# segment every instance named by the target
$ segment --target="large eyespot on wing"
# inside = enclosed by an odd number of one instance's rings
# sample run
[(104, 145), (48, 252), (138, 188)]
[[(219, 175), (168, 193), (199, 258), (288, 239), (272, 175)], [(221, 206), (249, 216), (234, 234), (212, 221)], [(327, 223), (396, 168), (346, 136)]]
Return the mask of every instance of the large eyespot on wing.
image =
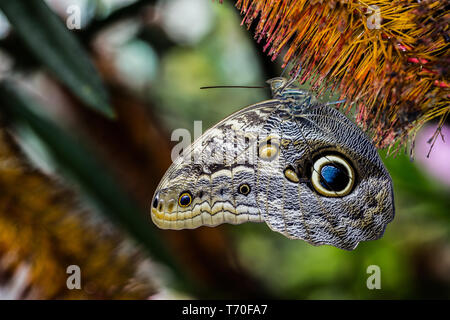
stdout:
[(151, 214), (153, 222), (159, 227), (165, 229), (193, 229), (204, 225), (213, 226), (223, 223), (239, 224), (248, 221), (261, 221), (260, 212), (257, 207), (255, 199), (255, 176), (252, 158), (254, 156), (253, 145), (248, 141), (249, 137), (257, 136), (269, 116), (276, 111), (279, 104), (279, 100), (270, 100), (247, 107), (233, 114), (209, 129), (185, 150), (183, 156), (178, 157), (167, 171), (155, 192), (151, 205)]
[(311, 174), (311, 184), (318, 193), (324, 196), (331, 197), (341, 197), (350, 193), (355, 183), (355, 171), (350, 163), (346, 159), (341, 156), (332, 154), (322, 156), (313, 163)]

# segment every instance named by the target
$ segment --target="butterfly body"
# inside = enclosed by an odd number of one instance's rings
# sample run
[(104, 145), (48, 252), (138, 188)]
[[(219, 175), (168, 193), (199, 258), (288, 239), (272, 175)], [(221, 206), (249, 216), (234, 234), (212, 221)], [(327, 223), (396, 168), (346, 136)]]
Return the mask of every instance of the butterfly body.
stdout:
[(159, 184), (152, 201), (152, 219), (157, 226), (164, 229), (182, 229), (203, 226), (215, 226), (223, 223), (266, 222), (271, 229), (293, 239), (302, 239), (314, 245), (327, 244), (350, 250), (355, 248), (360, 241), (377, 239), (383, 235), (385, 227), (394, 217), (392, 182), (389, 175), (371, 142), (358, 127), (337, 110), (320, 102), (310, 93), (294, 87), (284, 78), (269, 79), (274, 99), (249, 106), (226, 118), (207, 131), (176, 159)]

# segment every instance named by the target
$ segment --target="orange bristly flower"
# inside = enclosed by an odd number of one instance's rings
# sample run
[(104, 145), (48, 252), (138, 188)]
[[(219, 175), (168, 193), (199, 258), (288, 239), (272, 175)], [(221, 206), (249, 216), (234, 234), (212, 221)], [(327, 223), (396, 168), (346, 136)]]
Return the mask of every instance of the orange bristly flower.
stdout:
[(426, 121), (439, 117), (441, 126), (450, 112), (449, 49), (450, 36), (449, 31), (449, 1), (427, 0), (422, 1), (404, 0), (365, 1), (347, 0), (238, 0), (236, 4), (244, 17), (243, 22), (248, 26), (257, 22), (255, 39), (265, 42), (264, 50), (274, 59), (284, 51), (283, 67), (292, 62), (295, 68), (302, 67), (300, 83), (311, 82), (313, 90), (321, 92), (326, 88), (338, 91), (347, 102), (340, 107), (346, 112), (355, 107), (357, 123), (372, 134), (374, 141), (378, 148), (391, 147), (397, 149), (408, 141)]

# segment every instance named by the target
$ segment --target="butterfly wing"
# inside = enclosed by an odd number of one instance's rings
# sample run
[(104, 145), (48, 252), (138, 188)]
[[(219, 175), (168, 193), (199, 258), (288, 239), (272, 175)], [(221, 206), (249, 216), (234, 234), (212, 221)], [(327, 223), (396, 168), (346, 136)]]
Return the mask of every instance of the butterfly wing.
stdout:
[(261, 212), (256, 203), (255, 183), (257, 176), (255, 164), (256, 150), (261, 131), (270, 116), (275, 113), (280, 105), (279, 100), (270, 100), (247, 107), (226, 118), (208, 130), (184, 151), (183, 155), (177, 158), (162, 179), (155, 193), (152, 203), (152, 219), (158, 227), (166, 229), (174, 229), (195, 228), (203, 225), (214, 226), (223, 223), (239, 224), (248, 221), (262, 221)]
[[(265, 220), (272, 229), (294, 239), (303, 239), (314, 245), (327, 244), (352, 251), (360, 241), (375, 240), (382, 236), (386, 226), (394, 218), (394, 205), (392, 181), (374, 146), (361, 130), (340, 112), (328, 106), (316, 104), (300, 112), (293, 112), (291, 119), (280, 126), (282, 135), (292, 135), (293, 139), (282, 151), (284, 163), (281, 168), (289, 166), (296, 169), (300, 183), (289, 181), (285, 174), (279, 181), (282, 201), (277, 201), (280, 197), (269, 193), (268, 201), (277, 204), (265, 215)], [(349, 167), (353, 180), (343, 177), (351, 186), (346, 194), (333, 194), (323, 195), (317, 187), (317, 182), (312, 177), (317, 163), (324, 161), (332, 165), (337, 163), (331, 159), (343, 160)], [(274, 213), (277, 206), (284, 219), (279, 219)], [(319, 185), (320, 190), (324, 187)]]
[[(214, 226), (223, 223), (239, 224), (248, 221), (265, 221), (271, 229), (293, 239), (302, 239), (314, 245), (327, 244), (350, 250), (355, 248), (360, 241), (371, 240), (381, 237), (388, 222), (393, 219), (394, 212), (392, 182), (373, 145), (360, 129), (335, 109), (316, 103), (307, 108), (301, 108), (281, 100), (270, 100), (243, 109), (220, 122), (195, 141), (172, 165), (163, 178), (153, 198), (152, 219), (160, 228), (171, 229), (195, 228), (203, 225)], [(313, 182), (312, 175), (316, 172), (315, 163), (332, 158), (345, 159), (352, 173), (351, 190), (344, 194), (323, 195)]]

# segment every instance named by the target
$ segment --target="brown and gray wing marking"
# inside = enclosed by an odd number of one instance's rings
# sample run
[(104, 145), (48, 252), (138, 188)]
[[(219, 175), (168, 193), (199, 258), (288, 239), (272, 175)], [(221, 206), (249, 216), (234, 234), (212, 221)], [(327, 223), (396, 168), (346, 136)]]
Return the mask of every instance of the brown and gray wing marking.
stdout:
[(269, 100), (258, 104), (247, 107), (230, 116), (208, 130), (185, 150), (184, 154), (176, 159), (161, 181), (154, 195), (151, 212), (152, 219), (157, 226), (164, 229), (175, 229), (194, 228), (205, 225), (214, 226), (224, 223), (238, 224), (249, 221), (262, 222), (261, 212), (262, 205), (257, 204), (257, 180), (256, 163), (258, 140), (261, 135), (261, 130), (269, 118), (278, 112), (280, 105), (279, 100)]

